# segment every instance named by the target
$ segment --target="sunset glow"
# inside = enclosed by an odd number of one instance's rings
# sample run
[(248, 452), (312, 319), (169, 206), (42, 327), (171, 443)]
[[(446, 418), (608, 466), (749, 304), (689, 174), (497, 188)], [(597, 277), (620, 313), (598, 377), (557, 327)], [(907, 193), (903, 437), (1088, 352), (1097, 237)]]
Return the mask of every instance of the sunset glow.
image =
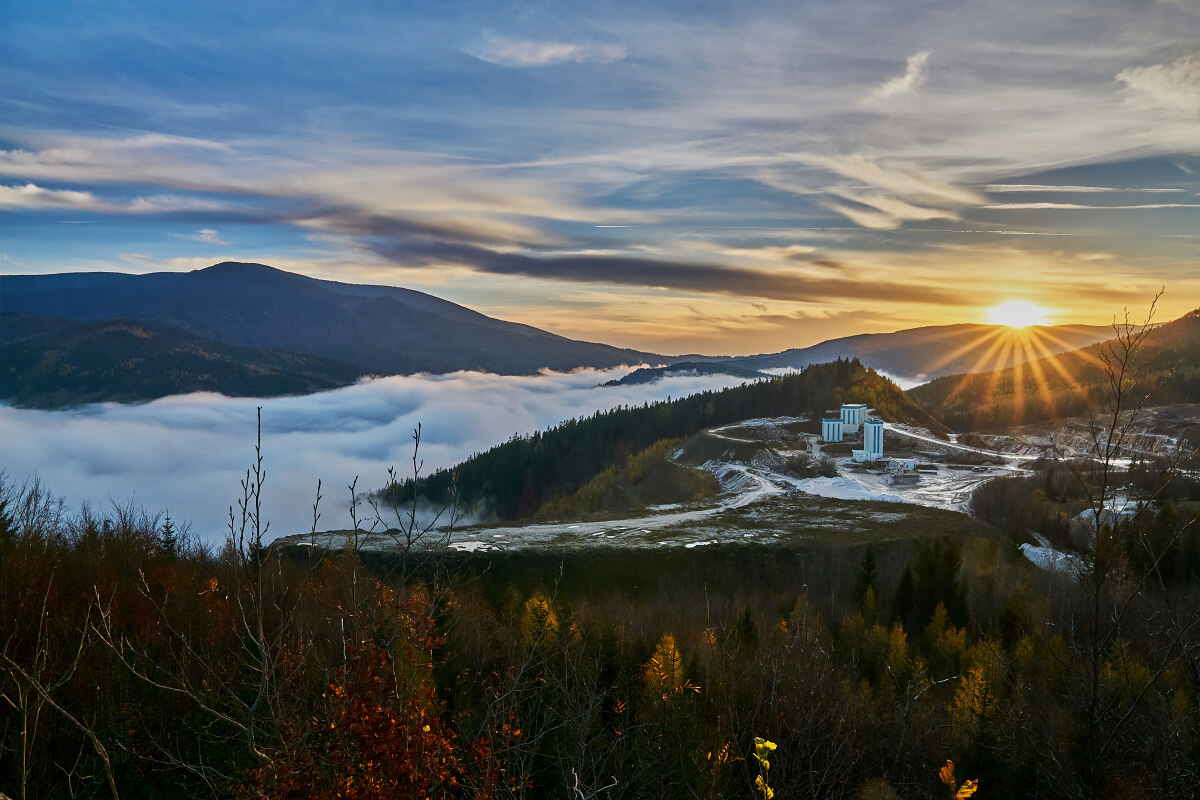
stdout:
[(1002, 325), (1014, 328), (1022, 328), (1035, 325), (1047, 325), (1048, 310), (1027, 301), (1013, 300), (990, 308), (987, 315), (989, 324)]
[[(255, 4), (214, 2), (220, 13), (135, 0), (117, 16), (103, 4), (60, 14), (44, 3), (8, 4), (0, 40), (6, 106), (0, 145), (0, 275), (66, 272), (186, 272), (226, 261), (261, 263), (310, 277), (413, 288), (490, 315), (574, 338), (658, 353), (754, 354), (807, 346), (836, 337), (989, 319), (976, 305), (1003, 303), (994, 323), (1026, 327), (1043, 317), (1007, 304), (1019, 298), (1054, 304), (1052, 324), (1097, 324), (1168, 285), (1160, 313), (1179, 316), (1200, 293), (1193, 238), (1200, 215), (1200, 115), (1195, 104), (1196, 3), (1154, 3), (1148, 13), (1115, 2), (1048, 4), (1019, 0), (997, 19), (986, 5), (964, 4), (952, 15), (889, 4), (775, 3), (746, 14), (736, 5), (616, 3), (597, 16), (568, 4), (516, 16), (503, 4), (402, 4), (387, 12), (319, 5), (288, 14), (288, 36), (275, 36), (279, 15)], [(1055, 46), (1044, 50), (1021, 44), (1030, 31), (1053, 31)]]

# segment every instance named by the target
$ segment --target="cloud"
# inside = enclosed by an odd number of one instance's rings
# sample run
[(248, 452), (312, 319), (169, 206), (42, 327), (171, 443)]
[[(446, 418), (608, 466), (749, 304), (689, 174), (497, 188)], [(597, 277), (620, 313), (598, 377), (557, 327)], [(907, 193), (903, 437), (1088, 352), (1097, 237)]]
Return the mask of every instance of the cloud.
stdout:
[(321, 525), (333, 529), (346, 526), (347, 485), (358, 475), (360, 488), (375, 489), (384, 483), (388, 466), (404, 467), (412, 457), (412, 429), (422, 424), (421, 456), (426, 471), (452, 465), (517, 433), (529, 433), (595, 411), (738, 385), (741, 381), (725, 376), (679, 377), (645, 385), (597, 388), (597, 384), (625, 374), (628, 370), (582, 371), (519, 377), (463, 372), (440, 376), (389, 377), (315, 395), (266, 399), (232, 398), (209, 394), (182, 395), (136, 405), (101, 404), (68, 411), (24, 410), (0, 405), (0, 439), (6, 442), (0, 467), (15, 481), (37, 472), (48, 487), (72, 504), (122, 502), (132, 497), (151, 510), (167, 508), (175, 520), (191, 520), (193, 531), (212, 543), (221, 538), (228, 509), (240, 492), (238, 483), (253, 455), (256, 406), (263, 406), (263, 449), (268, 474), (264, 487), (264, 517), (271, 520), (271, 535), (308, 531), (317, 479), (321, 479), (325, 496)]
[(1158, 193), (1180, 193), (1187, 190), (1179, 188), (1144, 188), (1055, 185), (1029, 184), (991, 184), (985, 188), (990, 193), (1028, 192), (1069, 193), (1095, 193), (1118, 192)]
[(470, 55), (493, 64), (520, 67), (543, 66), (570, 62), (579, 63), (611, 63), (627, 58), (627, 49), (624, 45), (595, 43), (589, 44), (577, 44), (542, 40), (514, 39), (489, 35), (480, 46), (466, 51)]
[(218, 230), (214, 229), (202, 229), (197, 233), (184, 237), (194, 241), (212, 244), (229, 245), (230, 243), (221, 238)]
[(894, 228), (905, 221), (920, 221), (934, 219), (957, 219), (957, 215), (950, 210), (917, 206), (900, 199), (880, 194), (865, 194), (843, 191), (838, 191), (839, 196), (854, 203), (875, 209), (878, 213), (861, 211), (841, 204), (832, 203), (826, 204), (828, 208), (842, 214), (861, 226), (869, 228), (886, 229)]
[(500, 252), (480, 247), (451, 243), (416, 243), (406, 239), (376, 244), (376, 252), (401, 264), (460, 263), (483, 272), (586, 283), (605, 283), (785, 300), (815, 300), (833, 298), (875, 299), (952, 305), (964, 302), (965, 296), (955, 291), (917, 283), (891, 283), (868, 276), (861, 280), (815, 277), (796, 272), (756, 270), (720, 265), (618, 255), (569, 255), (553, 257), (539, 257), (513, 252)]
[(141, 197), (125, 202), (115, 202), (104, 200), (87, 191), (49, 189), (32, 183), (22, 185), (0, 186), (0, 208), (39, 210), (44, 209), (69, 209), (102, 213), (135, 214), (152, 214), (185, 211), (216, 211), (225, 208), (222, 204), (195, 198), (168, 196)]
[(159, 134), (141, 134), (127, 137), (68, 136), (44, 135), (36, 137), (34, 149), (17, 148), (0, 151), (0, 174), (29, 179), (71, 182), (138, 183), (152, 184), (178, 189), (207, 191), (252, 192), (258, 181), (251, 161), (226, 144), (210, 140)]
[(993, 210), (1137, 210), (1175, 208), (1200, 208), (1200, 204), (1170, 203), (1119, 205), (1106, 206), (1048, 202), (1032, 202), (1030, 203), (1003, 203), (986, 205), (981, 208)]
[[(895, 229), (905, 222), (935, 219), (957, 219), (956, 209), (982, 203), (984, 198), (976, 192), (953, 184), (908, 164), (884, 165), (866, 155), (856, 154), (832, 157), (809, 153), (789, 154), (798, 162), (827, 171), (870, 187), (873, 191), (865, 193), (855, 188), (831, 186), (826, 190), (842, 199), (873, 210), (859, 209), (839, 202), (825, 203), (825, 207), (845, 216), (859, 226), (872, 229)], [(786, 183), (777, 180), (769, 185), (791, 190)]]
[(816, 154), (796, 153), (790, 156), (802, 163), (820, 168), (906, 198), (959, 205), (971, 205), (982, 201), (977, 192), (955, 185), (911, 164), (882, 164), (876, 159), (860, 154), (833, 156), (824, 156)]
[(1184, 56), (1169, 64), (1159, 64), (1146, 67), (1130, 67), (1117, 74), (1115, 79), (1123, 82), (1136, 100), (1147, 105), (1187, 115), (1200, 115), (1200, 52)]
[(52, 190), (30, 183), (25, 185), (9, 186), (0, 186), (0, 207), (9, 208), (39, 209), (56, 208), (70, 208), (84, 210), (96, 210), (107, 209), (108, 206), (89, 192), (70, 190)]
[(922, 51), (908, 57), (906, 68), (903, 74), (890, 79), (875, 88), (864, 97), (863, 103), (875, 103), (889, 100), (898, 96), (915, 93), (925, 82), (928, 76), (928, 61), (932, 54), (930, 51)]

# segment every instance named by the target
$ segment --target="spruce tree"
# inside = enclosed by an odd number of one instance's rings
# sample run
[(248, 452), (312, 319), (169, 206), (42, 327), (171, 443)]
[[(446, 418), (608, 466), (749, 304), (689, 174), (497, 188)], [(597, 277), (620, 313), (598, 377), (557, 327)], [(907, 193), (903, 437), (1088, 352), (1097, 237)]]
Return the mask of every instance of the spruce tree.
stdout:
[(175, 558), (178, 553), (178, 535), (174, 526), (168, 513), (165, 518), (163, 526), (159, 536), (159, 541), (160, 547), (164, 555), (168, 558)]

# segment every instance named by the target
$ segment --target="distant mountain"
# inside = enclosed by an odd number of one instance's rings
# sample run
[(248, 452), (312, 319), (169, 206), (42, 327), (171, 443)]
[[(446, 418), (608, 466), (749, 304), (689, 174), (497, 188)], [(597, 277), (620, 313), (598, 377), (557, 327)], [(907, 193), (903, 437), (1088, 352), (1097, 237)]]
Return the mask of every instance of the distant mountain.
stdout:
[(622, 378), (605, 382), (603, 386), (610, 387), (651, 383), (667, 377), (677, 377), (681, 376), (696, 377), (704, 375), (725, 375), (747, 379), (753, 379), (767, 377), (765, 373), (760, 372), (726, 362), (696, 361), (679, 361), (668, 366), (639, 368)]
[[(947, 376), (910, 390), (907, 394), (929, 412), (957, 431), (987, 430), (1080, 415), (1104, 404), (1109, 385), (1099, 356), (1106, 343), (1099, 343), (1015, 367), (983, 373)], [(1149, 366), (1145, 379), (1131, 394), (1137, 398), (1151, 392), (1152, 404), (1200, 403), (1200, 308), (1180, 318), (1155, 328), (1148, 333), (1143, 354)]]
[[(791, 368), (799, 369), (810, 364), (827, 362), (840, 358), (857, 358), (865, 365), (894, 377), (912, 381), (926, 381), (945, 375), (1001, 368), (1042, 356), (1072, 350), (1108, 338), (1113, 331), (1108, 326), (1036, 326), (1017, 330), (1003, 326), (958, 324), (915, 328), (889, 333), (856, 335), (827, 341), (805, 348), (792, 349), (774, 354), (732, 358), (730, 363), (756, 370)], [(1027, 350), (1019, 345), (1023, 341), (1041, 343)]]
[(289, 352), (352, 364), (377, 374), (443, 373), (460, 370), (480, 370), (503, 374), (532, 374), (543, 368), (566, 370), (583, 366), (602, 367), (667, 361), (658, 355), (568, 339), (530, 326), (498, 320), (420, 292), (394, 287), (350, 284), (304, 277), (260, 264), (226, 262), (200, 270), (132, 275), (101, 273), (0, 276), (0, 311), (26, 313), (81, 323), (121, 319), (177, 330), (227, 345)]
[(234, 396), (267, 396), (306, 393), (348, 384), (364, 374), (364, 368), (331, 360), (293, 353), (221, 344), (175, 328), (153, 326), (142, 322), (120, 320), (80, 323), (21, 313), (0, 313), (0, 397), (19, 405), (46, 408), (100, 401), (135, 401), (197, 391), (212, 391)]

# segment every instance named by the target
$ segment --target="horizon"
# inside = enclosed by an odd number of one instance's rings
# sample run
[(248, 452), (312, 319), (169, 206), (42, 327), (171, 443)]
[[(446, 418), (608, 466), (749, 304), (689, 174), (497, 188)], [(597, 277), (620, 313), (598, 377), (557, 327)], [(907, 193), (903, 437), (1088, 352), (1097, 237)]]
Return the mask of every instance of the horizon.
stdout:
[(0, 139), (0, 274), (185, 271), (229, 260), (257, 262), (317, 278), (409, 288), (566, 337), (659, 353), (766, 354), (850, 335), (956, 323), (985, 324), (996, 308), (1026, 302), (1046, 324), (1103, 324), (1124, 307), (1139, 310), (1165, 285), (1159, 319), (1177, 318), (1195, 306), (1200, 196), (1200, 8), (1195, 3), (1022, 5), (1002, 15), (980, 2), (954, 8), (767, 4), (737, 11), (666, 3), (566, 9), (526, 5), (518, 12), (477, 4), (378, 14), (358, 9), (272, 11), (230, 4), (198, 10), (135, 4), (120, 9), (14, 7), (0, 36), (0, 73), (7, 79)]
[[(1101, 328), (1110, 327), (1118, 321), (1116, 315), (1108, 323), (1076, 323), (1056, 324), (1048, 320), (1024, 320), (1009, 322), (1002, 321), (1006, 309), (1001, 305), (987, 310), (999, 315), (1000, 319), (973, 321), (947, 322), (936, 325), (859, 332), (831, 338), (819, 338), (790, 345), (782, 350), (802, 349), (858, 336), (886, 335), (920, 329), (941, 327), (952, 328), (968, 326), (993, 329), (1010, 330), (1012, 335), (1024, 339), (1030, 338), (1030, 333), (1043, 329), (1051, 330), (1055, 328)], [(225, 265), (266, 267), (286, 274), (307, 277), (302, 273), (290, 272), (271, 265), (254, 262), (223, 261), (206, 266), (185, 270), (163, 270), (152, 273), (114, 270), (96, 271), (80, 271), (76, 273), (30, 273), (15, 274), (11, 277), (56, 274), (117, 274), (131, 277), (152, 274), (194, 273)], [(721, 352), (653, 353), (649, 350), (638, 348), (629, 349), (641, 350), (644, 354), (676, 358), (691, 356), (707, 358), (735, 358), (757, 355), (771, 355), (770, 353), (750, 352)], [(907, 386), (913, 383), (909, 376), (887, 376)], [(1048, 357), (1053, 353), (1044, 347), (1039, 349), (1038, 359)], [(626, 364), (630, 368), (653, 366), (643, 362)], [(1043, 345), (1065, 346), (1063, 342), (1046, 340)], [(979, 340), (976, 346), (982, 348), (991, 337)], [(992, 349), (988, 353), (999, 361), (1001, 356)], [(353, 281), (340, 281), (358, 285), (377, 285)], [(1169, 319), (1156, 319), (1155, 326), (1170, 321)], [(431, 296), (438, 297), (435, 293), (425, 292)], [(335, 279), (317, 278), (317, 280), (331, 280)], [(0, 280), (5, 276), (0, 272)], [(503, 320), (513, 322), (520, 320)]]

